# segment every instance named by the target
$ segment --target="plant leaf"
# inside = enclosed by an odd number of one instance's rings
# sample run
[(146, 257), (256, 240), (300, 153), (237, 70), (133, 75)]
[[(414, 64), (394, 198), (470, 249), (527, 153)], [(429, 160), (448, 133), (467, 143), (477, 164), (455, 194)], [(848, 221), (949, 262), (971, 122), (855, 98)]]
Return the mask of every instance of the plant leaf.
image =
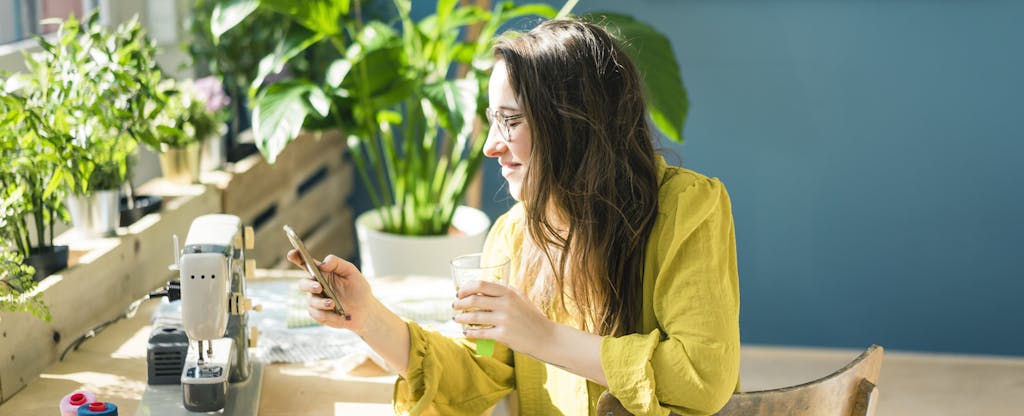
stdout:
[(680, 69), (669, 41), (666, 37), (647, 24), (625, 15), (615, 13), (598, 12), (587, 15), (588, 19), (608, 27), (621, 41), (626, 51), (634, 60), (643, 77), (649, 114), (655, 126), (668, 138), (676, 142), (683, 142), (682, 134), (688, 107), (688, 98), (682, 81)]
[(259, 0), (221, 0), (216, 5), (211, 16), (210, 29), (215, 44), (219, 42), (220, 37), (225, 33), (236, 26), (257, 9), (259, 5)]
[(298, 135), (307, 116), (313, 110), (307, 97), (310, 92), (318, 87), (306, 81), (289, 80), (271, 85), (256, 98), (253, 110), (253, 132), (256, 145), (269, 163), (273, 163), (284, 147)]
[(274, 53), (266, 56), (259, 62), (258, 72), (251, 85), (250, 95), (255, 95), (256, 92), (262, 85), (267, 76), (283, 71), (287, 62), (317, 42), (324, 38), (323, 33), (316, 33), (302, 27), (293, 26), (277, 46)]
[(558, 12), (554, 19), (558, 19), (566, 17), (570, 15), (574, 7), (575, 7), (579, 0), (568, 0)]
[(341, 19), (349, 15), (350, 0), (305, 0), (301, 1), (289, 0), (261, 0), (261, 4), (286, 15), (308, 29), (326, 36), (332, 36), (341, 35), (343, 30)]
[(310, 88), (309, 101), (312, 108), (322, 117), (327, 117), (330, 110), (331, 103), (327, 96), (321, 88)]

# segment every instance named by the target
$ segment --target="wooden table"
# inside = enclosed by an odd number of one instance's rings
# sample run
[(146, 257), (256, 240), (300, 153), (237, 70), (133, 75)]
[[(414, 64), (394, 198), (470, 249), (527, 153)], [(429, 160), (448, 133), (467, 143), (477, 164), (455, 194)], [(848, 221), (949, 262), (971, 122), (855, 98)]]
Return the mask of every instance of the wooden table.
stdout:
[[(133, 317), (114, 323), (94, 337), (83, 342), (77, 350), (69, 353), (66, 359), (47, 368), (41, 376), (0, 406), (0, 415), (34, 415), (59, 414), (59, 402), (63, 396), (75, 390), (84, 389), (95, 393), (99, 399), (117, 404), (121, 415), (134, 415), (145, 390), (147, 375), (146, 350), (151, 330), (150, 319), (161, 300), (151, 299), (143, 302)], [(288, 364), (273, 364), (265, 366), (262, 394), (259, 410), (259, 415), (392, 415), (391, 400), (395, 375), (388, 374), (369, 361), (347, 373), (338, 370), (339, 360)], [(411, 278), (398, 279), (381, 279), (380, 283), (409, 284)], [(446, 279), (437, 284), (450, 284)]]

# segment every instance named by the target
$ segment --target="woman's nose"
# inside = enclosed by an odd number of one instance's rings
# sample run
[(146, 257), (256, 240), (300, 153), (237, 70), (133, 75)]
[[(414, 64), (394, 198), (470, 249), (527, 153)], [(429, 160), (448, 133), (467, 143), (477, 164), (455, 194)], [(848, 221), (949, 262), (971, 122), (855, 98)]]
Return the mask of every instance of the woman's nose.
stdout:
[(483, 148), (483, 152), (485, 156), (493, 158), (499, 157), (503, 153), (508, 150), (507, 145), (503, 140), (497, 127), (493, 124), (488, 124), (488, 133), (486, 137), (486, 141)]

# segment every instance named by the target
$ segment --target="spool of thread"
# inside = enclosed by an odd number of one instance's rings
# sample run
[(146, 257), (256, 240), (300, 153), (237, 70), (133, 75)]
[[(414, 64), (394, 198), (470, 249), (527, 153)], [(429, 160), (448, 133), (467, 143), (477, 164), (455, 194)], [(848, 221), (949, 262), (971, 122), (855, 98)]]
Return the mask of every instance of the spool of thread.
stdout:
[(78, 408), (78, 416), (118, 416), (117, 406), (113, 403), (107, 402), (92, 402), (87, 405), (82, 406)]
[(84, 390), (78, 390), (64, 396), (60, 402), (60, 411), (62, 416), (75, 416), (78, 414), (77, 410), (79, 407), (88, 403), (96, 401), (96, 396), (91, 392)]

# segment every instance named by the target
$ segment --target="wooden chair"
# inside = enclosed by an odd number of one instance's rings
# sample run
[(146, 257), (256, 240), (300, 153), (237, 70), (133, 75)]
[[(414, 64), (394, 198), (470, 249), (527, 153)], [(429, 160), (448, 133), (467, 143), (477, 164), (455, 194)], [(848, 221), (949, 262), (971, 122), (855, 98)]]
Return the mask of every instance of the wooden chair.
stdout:
[[(756, 415), (816, 416), (820, 415), (869, 416), (874, 415), (879, 390), (876, 386), (884, 355), (884, 349), (878, 345), (872, 345), (847, 365), (825, 377), (803, 384), (768, 390), (735, 393), (723, 408), (716, 415), (723, 416)], [(598, 416), (623, 416), (630, 415), (615, 397), (605, 392), (599, 399), (597, 410)]]

